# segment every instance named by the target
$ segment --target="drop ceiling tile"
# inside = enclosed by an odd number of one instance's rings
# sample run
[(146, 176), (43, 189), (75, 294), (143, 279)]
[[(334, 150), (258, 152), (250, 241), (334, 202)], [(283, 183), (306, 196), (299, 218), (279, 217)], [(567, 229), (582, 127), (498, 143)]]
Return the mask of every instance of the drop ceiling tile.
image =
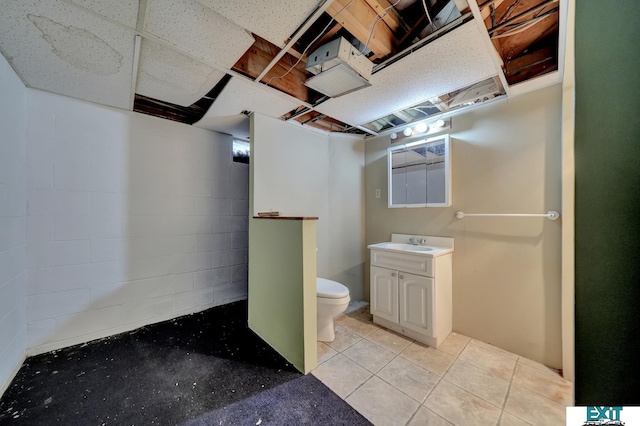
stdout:
[(214, 131), (231, 135), (237, 138), (249, 139), (250, 135), (250, 120), (248, 116), (241, 114), (234, 115), (230, 115), (218, 117), (210, 117), (205, 120), (204, 119), (193, 125), (195, 126)]
[(382, 70), (371, 77), (371, 86), (344, 96), (328, 100), (314, 108), (320, 112), (352, 125), (360, 125), (406, 108), (433, 97), (441, 95), (491, 77), (498, 73), (490, 54), (482, 40), (481, 34), (475, 22), (469, 22)]
[(225, 73), (195, 60), (161, 44), (144, 38), (142, 41), (136, 92), (141, 95), (183, 106), (189, 106), (201, 98), (207, 93), (224, 77)]
[(208, 7), (244, 28), (280, 47), (284, 46), (287, 40), (304, 22), (322, 2), (318, 0), (248, 0), (231, 2), (227, 0), (198, 0), (204, 5)]
[(100, 0), (70, 0), (74, 3), (91, 10), (101, 15), (131, 28), (136, 28), (139, 4), (139, 0), (112, 0), (108, 1)]
[(143, 30), (195, 56), (227, 69), (231, 68), (253, 44), (254, 39), (246, 30), (217, 13), (194, 0), (156, 0), (148, 2), (143, 26)]
[(64, 2), (55, 0), (24, 0), (20, 1), (0, 0), (0, 50), (28, 86), (110, 106), (129, 109), (135, 32)]
[(195, 126), (228, 133), (232, 132), (224, 131), (219, 127), (226, 119), (239, 116), (242, 111), (258, 112), (271, 117), (277, 118), (294, 109), (300, 105), (300, 101), (294, 98), (266, 88), (261, 84), (252, 82), (240, 77), (234, 77), (228, 83), (204, 116)]

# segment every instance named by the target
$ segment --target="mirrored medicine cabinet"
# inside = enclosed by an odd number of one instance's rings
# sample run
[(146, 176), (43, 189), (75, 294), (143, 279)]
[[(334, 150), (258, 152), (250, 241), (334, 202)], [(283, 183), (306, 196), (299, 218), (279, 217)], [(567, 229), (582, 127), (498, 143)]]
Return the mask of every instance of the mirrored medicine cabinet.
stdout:
[(449, 134), (430, 138), (388, 148), (388, 181), (389, 207), (393, 208), (404, 207), (449, 207), (451, 203), (451, 180), (450, 147)]

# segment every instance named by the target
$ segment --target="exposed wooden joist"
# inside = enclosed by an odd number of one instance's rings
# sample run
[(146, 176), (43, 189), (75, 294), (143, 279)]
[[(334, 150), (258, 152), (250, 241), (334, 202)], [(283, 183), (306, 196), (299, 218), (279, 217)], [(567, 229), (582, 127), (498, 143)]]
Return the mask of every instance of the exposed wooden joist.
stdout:
[(481, 14), (490, 37), (491, 41), (503, 62), (502, 66), (506, 82), (511, 85), (524, 81), (558, 68), (558, 41), (559, 21), (558, 0), (477, 0)]
[[(504, 14), (501, 19), (500, 23), (501, 23), (511, 18), (512, 14), (517, 10), (519, 6), (522, 2), (522, 0), (515, 0), (506, 10)], [(493, 26), (496, 24), (492, 25)]]
[[(279, 90), (297, 98), (305, 102), (310, 102), (309, 97), (309, 89), (303, 84), (308, 77), (304, 68), (305, 64), (302, 60), (286, 75), (287, 72), (298, 59), (286, 53), (277, 64), (270, 69), (263, 79), (264, 82)], [(280, 50), (278, 47), (259, 37), (254, 35), (256, 41), (253, 45), (231, 69), (254, 79), (261, 74), (274, 58)], [(284, 76), (281, 78), (274, 78)]]
[(399, 15), (395, 9), (391, 7), (391, 3), (387, 0), (365, 0), (374, 11), (378, 14), (391, 30), (393, 32), (396, 34), (401, 27), (401, 23), (402, 21)]
[(382, 19), (376, 24), (372, 31), (372, 25), (378, 20), (379, 16), (369, 5), (365, 0), (334, 0), (327, 12), (339, 22), (346, 30), (364, 44), (369, 40), (368, 47), (374, 54), (371, 59), (384, 58), (393, 52), (396, 42), (393, 32)]
[(556, 35), (559, 27), (558, 14), (556, 13), (545, 18), (545, 19), (538, 21), (532, 26), (521, 32), (509, 36), (498, 38), (493, 38), (492, 41), (503, 58), (505, 62), (513, 58), (517, 57), (535, 43), (539, 43), (544, 39), (548, 38), (548, 43), (555, 45), (557, 51), (557, 39)]
[(295, 117), (294, 119), (305, 126), (309, 126), (330, 132), (341, 131), (345, 130), (348, 126), (344, 123), (340, 121), (320, 113), (316, 111), (309, 111), (309, 112), (299, 116)]
[(547, 47), (516, 58), (505, 63), (505, 74), (510, 84), (514, 84), (542, 74), (556, 70), (558, 67), (557, 50)]
[(503, 0), (494, 0), (486, 3), (480, 7), (480, 9), (481, 15), (483, 20), (486, 20), (489, 16), (490, 18), (492, 8), (497, 8), (505, 1)]
[(558, 3), (559, 0), (547, 0), (541, 4), (526, 11), (521, 13), (516, 16), (505, 21), (493, 27), (488, 29), (490, 35), (510, 25), (515, 24), (519, 21), (534, 14), (538, 12), (542, 12), (544, 9), (553, 4)]

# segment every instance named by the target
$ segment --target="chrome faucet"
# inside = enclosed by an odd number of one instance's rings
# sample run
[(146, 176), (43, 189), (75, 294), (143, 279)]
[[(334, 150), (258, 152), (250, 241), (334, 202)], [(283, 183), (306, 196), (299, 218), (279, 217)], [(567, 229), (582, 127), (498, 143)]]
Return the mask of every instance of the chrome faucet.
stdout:
[(411, 237), (409, 240), (409, 244), (414, 245), (425, 245), (426, 243), (425, 239), (421, 239), (419, 242), (417, 238)]

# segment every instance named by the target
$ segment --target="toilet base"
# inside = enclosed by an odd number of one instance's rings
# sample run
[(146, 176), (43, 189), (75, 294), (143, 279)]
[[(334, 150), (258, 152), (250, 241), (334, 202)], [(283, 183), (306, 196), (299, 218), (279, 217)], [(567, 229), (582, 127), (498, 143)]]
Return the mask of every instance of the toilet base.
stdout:
[(343, 313), (348, 307), (350, 300), (349, 296), (341, 298), (335, 299), (317, 297), (317, 340), (323, 342), (331, 342), (335, 339), (334, 324), (334, 318)]
[(323, 342), (332, 342), (335, 338), (333, 318), (329, 317), (329, 320), (320, 321), (320, 318), (317, 325), (317, 340)]

